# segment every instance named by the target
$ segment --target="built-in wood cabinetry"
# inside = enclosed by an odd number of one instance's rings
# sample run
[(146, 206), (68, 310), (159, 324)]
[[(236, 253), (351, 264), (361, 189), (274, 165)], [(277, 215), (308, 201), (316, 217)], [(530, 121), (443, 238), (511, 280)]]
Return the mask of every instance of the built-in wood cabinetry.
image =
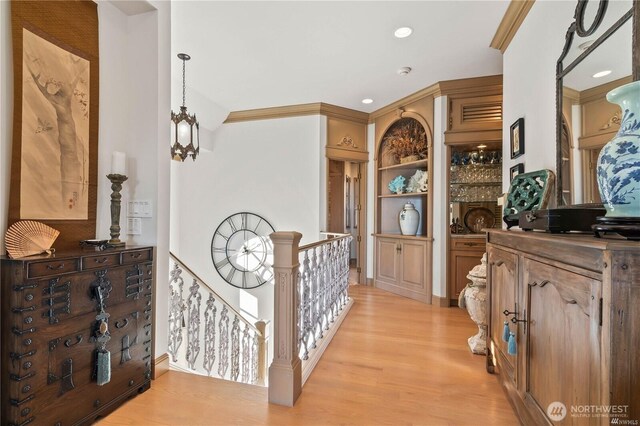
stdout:
[[(612, 424), (612, 419), (631, 420), (640, 419), (640, 388), (637, 383), (640, 366), (637, 350), (640, 344), (640, 244), (619, 239), (600, 240), (588, 235), (556, 235), (515, 231), (491, 230), (488, 234), (488, 371), (497, 373), (522, 422), (527, 425), (556, 424), (557, 419), (547, 409), (558, 401), (566, 406), (565, 417), (559, 424)], [(505, 320), (516, 340), (516, 354), (510, 354), (503, 336)]]
[(479, 264), (485, 249), (484, 228), (500, 227), (500, 209), (496, 202), (502, 191), (502, 83), (501, 76), (479, 79), (470, 79), (465, 82), (459, 81), (442, 84), (446, 91), (448, 84), (457, 84), (447, 96), (448, 113), (447, 128), (445, 132), (445, 143), (447, 147), (447, 162), (446, 201), (449, 206), (446, 220), (449, 225), (447, 239), (447, 283), (448, 303), (452, 306), (457, 305), (459, 294), (469, 281), (466, 276), (473, 267)]
[[(431, 283), (432, 247), (432, 146), (433, 96), (428, 96), (404, 106), (399, 109), (376, 118), (376, 168), (375, 193), (374, 272), (374, 286), (404, 296), (430, 303), (432, 291)], [(390, 154), (385, 137), (397, 123), (405, 123), (409, 121), (419, 125), (425, 131), (427, 144), (420, 157), (404, 162)], [(402, 235), (399, 220), (399, 215), (405, 203), (412, 203), (420, 215), (420, 220), (417, 235)], [(407, 183), (418, 171), (426, 173), (428, 177), (427, 187), (420, 190), (406, 190), (401, 193), (393, 193), (388, 187), (390, 181), (402, 175)]]
[(480, 263), (485, 249), (485, 240), (484, 236), (467, 235), (455, 236), (452, 235), (451, 240), (449, 268), (449, 279), (452, 284), (451, 289), (451, 304), (455, 305), (461, 292), (471, 280), (466, 278), (471, 269)]
[(425, 285), (427, 281), (428, 265), (427, 259), (431, 257), (427, 243), (423, 238), (415, 237), (395, 237), (391, 238), (379, 236), (376, 239), (376, 248), (377, 258), (375, 276), (377, 287), (414, 299), (426, 301), (425, 293), (427, 289)]

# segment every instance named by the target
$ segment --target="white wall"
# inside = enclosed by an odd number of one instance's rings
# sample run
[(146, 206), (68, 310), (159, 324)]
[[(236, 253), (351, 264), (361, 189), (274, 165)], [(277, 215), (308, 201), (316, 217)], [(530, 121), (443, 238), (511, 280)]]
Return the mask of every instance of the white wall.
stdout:
[[(156, 271), (158, 308), (156, 314), (156, 355), (166, 352), (166, 341), (167, 297), (169, 218), (169, 156), (168, 152), (170, 75), (168, 62), (170, 43), (170, 3), (160, 1), (146, 6), (154, 11), (129, 17), (109, 2), (98, 2), (100, 65), (100, 95), (98, 161), (98, 193), (96, 237), (109, 238), (110, 214), (110, 184), (106, 176), (110, 172), (112, 151), (123, 151), (127, 154), (129, 180), (124, 184), (123, 201), (133, 196), (151, 200), (154, 206), (153, 218), (147, 219), (143, 226), (143, 235), (128, 239), (124, 228), (121, 236), (130, 244), (149, 244), (158, 246), (156, 255), (158, 262)], [(0, 45), (1, 49), (0, 84), (0, 235), (4, 235), (7, 225), (11, 149), (13, 88), (11, 54), (10, 2), (0, 1)], [(126, 207), (121, 214), (121, 225), (126, 224)], [(4, 253), (4, 238), (0, 238), (0, 250)]]
[(317, 116), (243, 122), (223, 125), (214, 132), (212, 151), (203, 153), (195, 162), (188, 160), (173, 166), (172, 179), (178, 197), (172, 208), (178, 215), (172, 219), (172, 226), (178, 226), (181, 232), (172, 234), (172, 249), (197, 274), (208, 283), (229, 303), (240, 310), (250, 320), (273, 318), (273, 283), (268, 283), (258, 288), (244, 291), (227, 284), (217, 273), (211, 259), (211, 240), (218, 225), (227, 217), (237, 212), (248, 211), (264, 217), (278, 231), (297, 231), (303, 234), (302, 244), (318, 240), (321, 222), (320, 213), (323, 209), (320, 200), (325, 198), (321, 177), (325, 166), (324, 149), (325, 141), (320, 139), (323, 117)]
[(374, 239), (371, 234), (375, 232), (374, 213), (377, 198), (375, 194), (374, 184), (377, 171), (376, 161), (374, 161), (376, 149), (375, 142), (375, 124), (368, 124), (367, 133), (367, 149), (370, 154), (369, 162), (367, 164), (367, 215), (365, 236), (367, 239), (367, 268), (366, 275), (367, 279), (373, 279), (374, 275)]
[(447, 128), (447, 96), (442, 96), (434, 99), (434, 125), (433, 158), (433, 184), (432, 182), (434, 204), (433, 209), (433, 254), (432, 293), (436, 296), (446, 298), (447, 292), (447, 237), (449, 232), (447, 218), (447, 211), (449, 207), (445, 201), (447, 199), (446, 192), (449, 188), (445, 186), (449, 169), (447, 161), (446, 148), (444, 141), (444, 133)]
[[(556, 123), (555, 86), (556, 62), (560, 55), (564, 42), (566, 31), (573, 18), (576, 1), (536, 1), (503, 56), (503, 190), (507, 192), (509, 184), (509, 168), (518, 163), (524, 162), (526, 172), (547, 168), (555, 172), (556, 144)], [(525, 118), (525, 155), (513, 160), (510, 159), (509, 133), (511, 124), (521, 117)]]
[[(156, 356), (166, 353), (167, 344), (168, 290), (169, 204), (169, 174), (170, 156), (168, 152), (170, 136), (170, 64), (170, 3), (159, 1), (150, 4), (152, 11), (129, 16), (109, 2), (98, 2), (100, 41), (100, 118), (99, 142), (97, 238), (109, 238), (110, 214), (110, 185), (106, 175), (110, 172), (112, 151), (126, 152), (128, 181), (123, 185), (123, 201), (120, 222), (122, 228), (121, 239), (129, 245), (156, 245), (156, 329), (155, 340)], [(152, 204), (152, 217), (142, 219), (142, 235), (127, 235), (127, 201), (134, 200), (149, 200)]]

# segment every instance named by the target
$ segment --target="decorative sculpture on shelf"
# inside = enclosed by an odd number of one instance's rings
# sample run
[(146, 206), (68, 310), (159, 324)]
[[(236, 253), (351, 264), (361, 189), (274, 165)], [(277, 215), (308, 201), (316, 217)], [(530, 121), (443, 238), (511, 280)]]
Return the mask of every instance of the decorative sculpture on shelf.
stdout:
[(486, 302), (486, 273), (487, 253), (482, 256), (481, 265), (477, 265), (468, 273), (467, 278), (472, 281), (461, 292), (459, 298), (459, 307), (467, 310), (471, 318), (478, 326), (479, 332), (468, 339), (468, 343), (471, 350), (474, 354), (486, 354), (487, 321)]
[(425, 192), (427, 191), (428, 183), (428, 175), (426, 171), (420, 170), (416, 170), (415, 174), (410, 178), (406, 188), (407, 193)]
[(399, 175), (389, 182), (388, 187), (391, 192), (397, 194), (402, 194), (404, 190), (405, 186), (405, 177), (401, 175)]

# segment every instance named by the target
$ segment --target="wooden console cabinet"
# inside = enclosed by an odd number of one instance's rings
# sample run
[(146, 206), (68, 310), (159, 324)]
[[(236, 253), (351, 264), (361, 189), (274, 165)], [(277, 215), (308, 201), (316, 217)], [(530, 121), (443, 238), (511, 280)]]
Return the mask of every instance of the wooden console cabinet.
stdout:
[[(533, 232), (490, 230), (488, 234), (488, 341), (487, 370), (497, 374), (524, 425), (560, 424), (609, 425), (614, 417), (620, 420), (640, 420), (640, 354), (640, 244), (620, 239), (597, 239), (590, 235), (555, 235)], [(502, 338), (505, 319), (517, 339), (517, 354), (509, 355), (507, 345)], [(548, 406), (559, 401), (566, 406), (565, 417), (559, 421), (548, 413)]]
[[(153, 355), (152, 331), (153, 325), (154, 251), (152, 247), (137, 247), (128, 249), (60, 253), (50, 256), (35, 256), (14, 260), (2, 257), (1, 322), (1, 425), (41, 424), (46, 425), (66, 425), (87, 424), (115, 408), (126, 399), (149, 388)], [(110, 354), (110, 380), (100, 386), (96, 382), (98, 340), (101, 322), (104, 335), (110, 336), (103, 349)]]

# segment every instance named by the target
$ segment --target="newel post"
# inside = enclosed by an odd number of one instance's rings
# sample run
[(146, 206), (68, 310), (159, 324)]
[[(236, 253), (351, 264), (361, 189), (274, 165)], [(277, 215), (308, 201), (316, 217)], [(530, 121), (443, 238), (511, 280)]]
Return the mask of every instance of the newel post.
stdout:
[(297, 327), (298, 313), (297, 286), (299, 279), (299, 243), (302, 236), (299, 232), (275, 232), (270, 236), (274, 246), (274, 260), (273, 264), (274, 274), (274, 358), (269, 370), (269, 402), (280, 405), (293, 406), (301, 392), (302, 384), (301, 361), (298, 355), (297, 344)]

